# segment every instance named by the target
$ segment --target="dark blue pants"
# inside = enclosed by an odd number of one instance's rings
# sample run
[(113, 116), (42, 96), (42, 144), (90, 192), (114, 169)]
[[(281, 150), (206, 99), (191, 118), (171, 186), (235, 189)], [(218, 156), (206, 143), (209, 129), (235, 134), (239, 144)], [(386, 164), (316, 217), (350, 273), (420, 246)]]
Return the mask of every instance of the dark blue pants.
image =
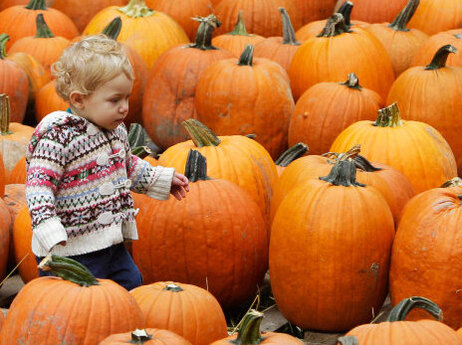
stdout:
[[(88, 268), (96, 278), (111, 279), (125, 288), (129, 290), (142, 285), (142, 276), (138, 268), (123, 243), (121, 243), (101, 250), (81, 255), (69, 256), (71, 258), (79, 262)], [(46, 272), (39, 269), (39, 276), (46, 276), (53, 275), (49, 272)], [(38, 264), (44, 257), (36, 257), (37, 262)]]

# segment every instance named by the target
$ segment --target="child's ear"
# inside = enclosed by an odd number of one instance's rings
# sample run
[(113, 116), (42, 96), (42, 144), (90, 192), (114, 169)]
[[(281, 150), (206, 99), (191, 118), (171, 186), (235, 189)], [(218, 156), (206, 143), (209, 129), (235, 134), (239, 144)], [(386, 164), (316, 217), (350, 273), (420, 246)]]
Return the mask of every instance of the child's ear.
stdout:
[(85, 95), (80, 92), (76, 91), (72, 91), (69, 96), (70, 104), (77, 109), (82, 110), (84, 109), (84, 103)]

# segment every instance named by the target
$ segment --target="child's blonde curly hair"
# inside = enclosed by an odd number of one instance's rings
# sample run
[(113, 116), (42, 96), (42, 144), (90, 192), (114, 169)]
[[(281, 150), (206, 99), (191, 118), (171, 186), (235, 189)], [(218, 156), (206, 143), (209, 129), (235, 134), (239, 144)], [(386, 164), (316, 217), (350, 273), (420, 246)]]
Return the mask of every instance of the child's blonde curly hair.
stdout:
[(120, 44), (116, 41), (101, 34), (102, 35), (89, 36), (65, 49), (58, 62), (52, 64), (52, 74), (56, 77), (55, 86), (57, 94), (66, 101), (70, 101), (69, 97), (72, 91), (77, 91), (85, 95), (89, 95), (100, 86), (111, 80), (123, 72), (129, 80), (134, 80), (134, 73), (131, 65)]

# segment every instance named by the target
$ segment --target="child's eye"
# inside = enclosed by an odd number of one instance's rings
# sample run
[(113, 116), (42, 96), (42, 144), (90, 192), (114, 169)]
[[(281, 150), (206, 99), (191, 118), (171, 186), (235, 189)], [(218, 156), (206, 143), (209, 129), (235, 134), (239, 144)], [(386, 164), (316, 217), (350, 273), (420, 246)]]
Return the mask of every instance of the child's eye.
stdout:
[(115, 103), (116, 103), (120, 100), (118, 99), (111, 99), (110, 102)]

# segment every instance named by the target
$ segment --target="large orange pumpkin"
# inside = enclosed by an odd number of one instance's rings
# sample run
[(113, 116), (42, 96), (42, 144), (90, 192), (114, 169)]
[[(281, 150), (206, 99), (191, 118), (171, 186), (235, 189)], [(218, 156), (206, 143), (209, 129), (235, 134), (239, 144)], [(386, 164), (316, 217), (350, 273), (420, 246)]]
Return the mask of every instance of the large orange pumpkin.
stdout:
[(363, 86), (376, 91), (384, 100), (394, 79), (393, 67), (389, 56), (385, 49), (378, 39), (371, 34), (358, 27), (352, 27), (348, 29), (345, 25), (343, 17), (340, 13), (335, 13), (328, 21), (320, 35), (307, 39), (296, 52), (289, 68), (289, 75), (295, 100), (299, 98), (303, 92), (316, 83), (327, 81), (339, 82), (348, 74), (354, 72), (362, 82)]
[(145, 328), (147, 329), (140, 330), (138, 329), (134, 331), (125, 333), (114, 334), (108, 337), (98, 344), (100, 345), (119, 345), (128, 344), (151, 345), (191, 345), (191, 343), (182, 337), (172, 332), (163, 329)]
[(113, 6), (108, 7), (96, 14), (88, 24), (83, 32), (84, 35), (98, 34), (116, 17), (120, 16), (122, 20), (122, 28), (118, 40), (125, 43), (133, 48), (142, 56), (146, 63), (148, 70), (150, 70), (157, 59), (164, 51), (178, 44), (188, 43), (189, 39), (180, 25), (167, 15), (161, 12), (151, 10), (146, 5), (144, 0), (130, 0), (127, 6), (123, 7)]
[(459, 0), (440, 0), (436, 1), (430, 0), (420, 0), (420, 4), (415, 14), (409, 23), (409, 27), (418, 29), (430, 35), (440, 32), (461, 27), (462, 23), (462, 2)]
[(55, 89), (54, 80), (51, 80), (39, 90), (36, 94), (35, 111), (35, 115), (37, 122), (40, 122), (45, 116), (54, 111), (61, 110), (65, 110), (69, 107), (69, 103), (65, 101), (57, 94)]
[[(370, 23), (374, 23), (391, 22), (398, 14), (406, 4), (409, 0), (354, 0), (355, 9), (352, 15), (352, 19), (356, 19)], [(339, 8), (344, 1), (345, 0), (338, 0), (335, 8)]]
[(216, 27), (221, 24), (214, 15), (199, 19), (201, 23), (198, 30), (194, 44), (180, 45), (170, 49), (160, 56), (152, 68), (147, 82), (144, 96), (142, 117), (145, 128), (156, 144), (165, 149), (180, 142), (187, 140), (188, 136), (181, 123), (189, 118), (197, 118), (197, 113), (194, 103), (194, 99), (197, 82), (205, 69), (218, 60), (232, 57), (231, 53), (225, 50), (214, 47), (211, 43), (212, 34)]
[(4, 324), (0, 332), (0, 344), (4, 345), (19, 344), (68, 344), (95, 345), (112, 333), (125, 332), (144, 326), (144, 322), (141, 311), (135, 300), (123, 287), (109, 279), (96, 279), (86, 267), (71, 259), (48, 255), (40, 264), (41, 269), (50, 271), (59, 277), (50, 276), (37, 278), (25, 285), (14, 299)]
[(320, 19), (325, 18), (332, 14), (335, 5), (338, 0), (293, 0), (295, 7), (301, 18), (301, 25)]
[(360, 143), (362, 155), (371, 161), (388, 165), (404, 173), (411, 182), (416, 193), (439, 186), (445, 181), (457, 175), (457, 167), (454, 155), (445, 139), (435, 128), (423, 122), (402, 120), (398, 105), (395, 103), (390, 106), (380, 110), (376, 122), (370, 121), (360, 121), (353, 124), (340, 133), (331, 146), (331, 152), (343, 152), (355, 145)]
[(219, 61), (207, 68), (201, 76), (197, 84), (194, 102), (198, 115), (198, 119), (219, 135), (256, 134), (256, 140), (265, 147), (273, 158), (279, 157), (287, 148), (287, 134), (290, 116), (294, 107), (294, 103), (286, 71), (278, 64), (273, 61), (263, 58), (253, 58), (253, 45), (248, 45), (239, 59), (228, 59)]
[(131, 295), (135, 298), (143, 313), (146, 327), (163, 329), (171, 331), (183, 337), (189, 341), (194, 345), (209, 345), (212, 341), (220, 339), (227, 335), (227, 326), (224, 314), (218, 302), (210, 292), (195, 285), (169, 282), (157, 282), (152, 284), (140, 286), (130, 291)]
[(21, 263), (18, 268), (18, 270), (22, 280), (26, 283), (38, 277), (38, 271), (35, 257), (31, 249), (32, 233), (32, 226), (28, 208), (27, 205), (18, 212), (13, 225), (13, 232), (12, 237), (14, 250), (14, 254), (16, 263)]
[[(190, 190), (186, 198), (180, 202), (172, 198), (165, 202), (158, 201), (141, 195), (135, 195), (135, 205), (141, 209), (137, 219), (139, 236), (139, 240), (133, 243), (133, 256), (147, 283), (169, 280), (193, 284), (209, 290), (224, 308), (234, 308), (254, 298), (267, 270), (268, 246), (266, 223), (257, 205), (246, 192), (235, 184), (222, 179), (210, 179), (206, 174), (205, 158), (196, 151), (191, 150), (186, 166), (185, 174), (190, 181)], [(200, 155), (201, 160), (194, 155)]]
[[(431, 36), (424, 42), (420, 48), (416, 53), (412, 62), (412, 66), (425, 66), (430, 61), (431, 61), (436, 51), (445, 45), (451, 45), (455, 47), (460, 53), (462, 50), (462, 29), (456, 29), (437, 33)], [(457, 66), (462, 67), (462, 53), (452, 54), (447, 58), (446, 65), (449, 66)]]
[(379, 311), (386, 296), (389, 260), (394, 232), (393, 217), (387, 202), (376, 188), (358, 183), (355, 178), (356, 168), (350, 158), (335, 164), (328, 176), (319, 178), (307, 178), (306, 182), (293, 188), (281, 202), (272, 224), (269, 257), (269, 268), (272, 290), (279, 310), (289, 321), (303, 328), (325, 331), (345, 331), (357, 325), (372, 320), (374, 313)]

